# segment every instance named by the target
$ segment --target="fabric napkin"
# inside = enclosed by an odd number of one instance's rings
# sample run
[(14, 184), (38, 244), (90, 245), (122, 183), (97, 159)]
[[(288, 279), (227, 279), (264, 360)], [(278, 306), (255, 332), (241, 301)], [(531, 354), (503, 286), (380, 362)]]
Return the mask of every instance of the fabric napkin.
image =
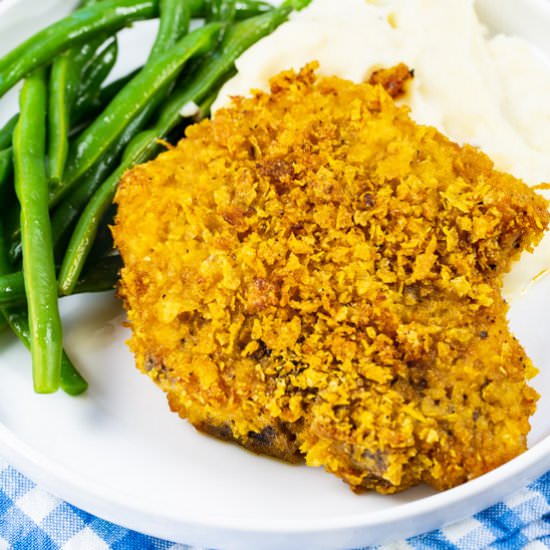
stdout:
[[(96, 517), (67, 503), (43, 490), (0, 457), (0, 550), (191, 550), (192, 547), (147, 536), (127, 529)], [(550, 471), (527, 487), (513, 494), (507, 499), (470, 518), (455, 523), (444, 528), (408, 539), (377, 547), (382, 550), (430, 549), (455, 550), (480, 550), (486, 548), (498, 550), (513, 550), (518, 549), (539, 550), (550, 548)]]

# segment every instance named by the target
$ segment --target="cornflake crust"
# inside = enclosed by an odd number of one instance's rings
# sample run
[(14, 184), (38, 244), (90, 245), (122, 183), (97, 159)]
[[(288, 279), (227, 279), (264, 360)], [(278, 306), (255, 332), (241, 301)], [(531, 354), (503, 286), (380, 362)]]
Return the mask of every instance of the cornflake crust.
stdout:
[(454, 144), (433, 128), (414, 124), (406, 108), (397, 106), (383, 86), (406, 77), (402, 67), (378, 74), (378, 84), (356, 84), (337, 78), (316, 78), (314, 63), (297, 73), (285, 72), (271, 80), (271, 93), (255, 92), (252, 98), (234, 97), (232, 106), (187, 129), (185, 139), (153, 161), (127, 172), (116, 196), (119, 210), (113, 235), (125, 261), (120, 288), (133, 333), (130, 343), (139, 369), (149, 375), (167, 394), (171, 408), (202, 431), (236, 442), (254, 451), (326, 468), (358, 491), (370, 489), (389, 494), (423, 482), (442, 490), (485, 473), (523, 452), (538, 394), (525, 383), (537, 372), (505, 321), (507, 306), (500, 293), (503, 275), (520, 253), (538, 242), (549, 222), (548, 203), (518, 179), (494, 170), (491, 160), (473, 147)]

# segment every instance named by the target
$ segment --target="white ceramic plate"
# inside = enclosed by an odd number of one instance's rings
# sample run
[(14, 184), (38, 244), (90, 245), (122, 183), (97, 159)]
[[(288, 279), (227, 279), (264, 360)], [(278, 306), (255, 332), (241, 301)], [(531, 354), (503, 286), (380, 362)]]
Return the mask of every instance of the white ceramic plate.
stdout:
[[(138, 531), (189, 544), (228, 548), (352, 548), (416, 534), (464, 517), (485, 508), (550, 469), (550, 340), (550, 278), (546, 278), (512, 302), (511, 326), (541, 371), (534, 384), (542, 395), (533, 423), (529, 451), (499, 469), (462, 486), (437, 495), (423, 486), (395, 496), (355, 495), (340, 481), (318, 469), (294, 466), (248, 453), (242, 449), (201, 435), (169, 412), (164, 396), (147, 378), (136, 371), (124, 343), (129, 334), (122, 326), (123, 316), (119, 303), (111, 294), (65, 299), (62, 306), (67, 348), (91, 384), (87, 395), (74, 399), (61, 393), (43, 397), (32, 393), (29, 354), (9, 336), (0, 337), (0, 453), (22, 471), (54, 493), (89, 512)], [(544, 0), (478, 0), (479, 13), (492, 27), (527, 37), (550, 56), (550, 4)], [(0, 0), (0, 53), (71, 8), (73, 2), (52, 0), (38, 4), (32, 0)], [(145, 23), (124, 35), (120, 72), (137, 64), (155, 28)], [(0, 104), (0, 122), (16, 108), (14, 92)]]

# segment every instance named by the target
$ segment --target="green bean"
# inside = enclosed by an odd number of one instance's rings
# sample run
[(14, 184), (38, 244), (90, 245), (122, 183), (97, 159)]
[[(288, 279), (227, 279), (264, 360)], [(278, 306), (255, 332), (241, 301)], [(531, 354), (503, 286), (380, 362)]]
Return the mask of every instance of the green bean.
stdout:
[(87, 390), (88, 384), (86, 380), (74, 366), (71, 360), (63, 349), (61, 363), (60, 386), (65, 393), (71, 396), (76, 396), (80, 395)]
[[(109, 150), (96, 166), (79, 181), (77, 188), (64, 199), (52, 213), (52, 234), (54, 247), (58, 247), (63, 236), (76, 220), (87, 202), (95, 190), (114, 167), (114, 163), (124, 148), (137, 131), (131, 124), (117, 145)], [(20, 214), (13, 215), (9, 212), (10, 219), (8, 225), (12, 229), (6, 233), (10, 236), (9, 256), (11, 262), (17, 262), (21, 255), (20, 232), (18, 219)], [(115, 94), (116, 87), (120, 88), (131, 79), (134, 72), (103, 88), (100, 93), (100, 101), (106, 102), (102, 99), (103, 95), (107, 101)], [(0, 198), (4, 199), (5, 195), (0, 176)], [(2, 155), (0, 151), (0, 175), (2, 170)], [(83, 115), (82, 111), (75, 110), (75, 116)], [(5, 181), (7, 188), (9, 181)]]
[(142, 127), (142, 120), (139, 116), (127, 128), (117, 143), (105, 153), (98, 163), (79, 181), (77, 186), (64, 198), (54, 210), (51, 219), (54, 245), (57, 249), (62, 242), (62, 238), (77, 220), (84, 208), (99, 186), (115, 167), (115, 163), (128, 143)]
[(204, 53), (210, 49), (221, 27), (219, 24), (211, 23), (194, 31), (183, 38), (168, 51), (147, 63), (143, 70), (121, 91), (98, 118), (78, 138), (68, 160), (64, 181), (50, 196), (50, 204), (55, 205), (83, 174), (93, 166), (101, 156), (119, 137), (131, 120), (137, 116), (157, 94), (164, 95), (165, 87), (174, 80), (186, 62), (194, 56)]
[(69, 147), (70, 110), (75, 100), (78, 89), (78, 68), (74, 61), (73, 51), (67, 51), (54, 59), (50, 73), (48, 124), (48, 161), (50, 185), (57, 185), (62, 178)]
[[(118, 272), (121, 266), (121, 261), (119, 255), (113, 255), (109, 256), (104, 256), (94, 260), (91, 264), (86, 266), (74, 289), (73, 294), (78, 294), (88, 292), (102, 292), (108, 290), (112, 290), (115, 286), (118, 279)], [(12, 273), (5, 273), (0, 276), (0, 308), (19, 306), (25, 305), (27, 301), (26, 298), (24, 276), (20, 270)]]
[(12, 266), (9, 260), (6, 243), (6, 235), (4, 226), (2, 218), (0, 216), (0, 275), (3, 276), (10, 273), (12, 270)]
[[(61, 238), (76, 220), (99, 185), (107, 175), (107, 170), (113, 167), (114, 160), (118, 157), (126, 145), (144, 125), (162, 98), (159, 96), (157, 101), (153, 101), (133, 120), (129, 124), (113, 147), (106, 151), (103, 156), (69, 195), (57, 207), (52, 218), (52, 231), (55, 244), (59, 243)], [(149, 59), (154, 60), (155, 57), (173, 46), (182, 35), (188, 32), (190, 19), (189, 4), (178, 0), (161, 0), (160, 7), (160, 20), (159, 29)]]
[(10, 118), (0, 130), (0, 149), (5, 149), (11, 146), (12, 140), (13, 131), (17, 123), (19, 115), (17, 114)]
[[(103, 0), (103, 1), (78, 10), (38, 32), (0, 59), (0, 98), (19, 81), (34, 70), (43, 65), (60, 53), (89, 39), (102, 33), (113, 33), (135, 21), (154, 18), (158, 15), (158, 0)], [(244, 19), (268, 10), (269, 4), (252, 0), (240, 0), (237, 7), (237, 19)], [(187, 0), (193, 17), (199, 17), (204, 14), (203, 0)]]
[[(30, 329), (26, 307), (4, 307), (0, 308), (0, 327), (9, 326), (16, 335), (29, 350), (31, 343)], [(86, 390), (88, 386), (87, 382), (76, 369), (67, 354), (63, 350), (61, 362), (60, 386), (67, 394), (75, 396), (80, 394)], [(1, 268), (6, 268), (5, 263)]]
[(236, 19), (239, 20), (249, 19), (250, 18), (273, 10), (274, 8), (273, 4), (259, 0), (236, 0)]
[(97, 96), (83, 98), (78, 100), (74, 110), (73, 119), (74, 126), (71, 130), (71, 135), (78, 133), (82, 129), (82, 124), (98, 116), (100, 112), (104, 109), (128, 82), (133, 79), (142, 68), (139, 68), (124, 76), (112, 82), (99, 90)]
[[(79, 50), (68, 50), (53, 58), (50, 74), (48, 124), (48, 157), (50, 185), (57, 185), (62, 177), (68, 152), (72, 109), (81, 87), (81, 73), (83, 67), (100, 44), (95, 39), (90, 42), (83, 44)], [(84, 0), (78, 4), (79, 8), (91, 5), (97, 0)]]
[(116, 39), (113, 39), (92, 58), (82, 78), (82, 88), (75, 102), (74, 109), (75, 112), (81, 112), (86, 105), (93, 104), (98, 97), (103, 83), (111, 71), (115, 64), (118, 53), (118, 44)]
[[(156, 104), (151, 104), (129, 124), (120, 138), (103, 156), (77, 183), (75, 187), (54, 209), (51, 217), (52, 237), (55, 252), (63, 253), (62, 247), (66, 244), (64, 237), (77, 220), (85, 206), (99, 186), (115, 167), (115, 163), (131, 139), (142, 129), (144, 122), (150, 115), (152, 110), (156, 109)], [(12, 222), (8, 225), (13, 229), (7, 233), (11, 236), (9, 251), (11, 261), (16, 262), (21, 254), (20, 226)]]
[[(11, 267), (8, 256), (4, 228), (1, 216), (0, 219), (0, 276), (10, 271)], [(4, 315), (4, 309), (0, 307), (0, 332), (3, 332), (9, 326)]]
[(107, 104), (114, 99), (114, 98), (126, 84), (127, 84), (144, 68), (141, 66), (126, 75), (112, 82), (101, 89), (99, 93), (99, 100), (103, 106)]
[[(159, 8), (160, 14), (160, 19), (159, 26), (156, 38), (144, 68), (148, 70), (151, 65), (155, 66), (157, 58), (173, 48), (179, 40), (183, 39), (188, 34), (191, 18), (189, 4), (180, 0), (160, 0)], [(174, 83), (170, 82), (160, 88), (158, 92), (136, 118), (141, 120), (134, 124), (134, 132), (141, 130), (157, 107), (159, 103), (166, 98)]]
[[(109, 170), (113, 169), (114, 163), (131, 138), (142, 128), (145, 119), (149, 118), (150, 112), (156, 107), (149, 104), (147, 113), (140, 114), (125, 130), (120, 139), (107, 151), (102, 159), (82, 179), (77, 186), (58, 206), (53, 212), (52, 221), (52, 235), (54, 244), (57, 249), (60, 245), (64, 235), (77, 219), (84, 207), (99, 185), (107, 175)], [(175, 13), (173, 9), (165, 12), (164, 19), (168, 18), (173, 29), (171, 36), (166, 26), (155, 42), (168, 48), (181, 32), (185, 30), (187, 17), (181, 7), (177, 9), (180, 13)], [(16, 260), (21, 251), (17, 243), (21, 237), (16, 229), (12, 234), (10, 252), (12, 260)], [(104, 89), (103, 94), (107, 97), (113, 93), (112, 86)], [(127, 81), (131, 75), (122, 78), (122, 82)], [(114, 83), (117, 87), (122, 83)]]
[(188, 2), (179, 0), (160, 0), (159, 4), (160, 18), (159, 27), (155, 41), (148, 57), (148, 62), (165, 53), (165, 51), (175, 45), (180, 38), (188, 33), (191, 15), (190, 8)]
[(122, 163), (96, 191), (82, 214), (74, 231), (61, 267), (58, 282), (61, 294), (70, 294), (79, 277), (87, 257), (92, 247), (100, 220), (112, 201), (119, 181), (125, 170), (140, 162), (150, 159), (158, 149), (158, 140), (164, 138), (181, 120), (180, 110), (191, 101), (198, 103), (207, 98), (223, 76), (233, 69), (236, 58), (258, 40), (271, 32), (286, 19), (293, 8), (294, 3), (286, 2), (269, 12), (236, 24), (228, 30), (218, 53), (213, 56), (208, 56), (205, 62), (189, 82), (173, 95), (162, 109), (157, 123), (153, 128), (138, 135), (130, 142), (124, 153)]
[[(63, 173), (69, 146), (69, 137), (71, 122), (71, 114), (74, 103), (78, 96), (81, 85), (81, 75), (82, 69), (101, 42), (96, 39), (83, 45), (79, 50), (67, 50), (53, 59), (50, 76), (48, 124), (48, 157), (50, 184), (55, 185), (61, 180)], [(98, 0), (84, 0), (78, 4), (79, 9), (93, 4)]]
[(5, 230), (7, 237), (9, 258), (11, 263), (15, 265), (20, 261), (21, 257), (20, 220), (20, 206), (16, 196), (14, 188), (10, 188), (6, 189), (8, 199), (7, 208), (3, 204), (2, 213), (2, 220), (5, 226)]
[(116, 62), (118, 54), (118, 42), (116, 36), (108, 41), (104, 46), (97, 51), (87, 64), (82, 77), (82, 86), (81, 93), (90, 93), (90, 90), (98, 92), (114, 66)]
[(119, 157), (121, 151), (115, 151), (114, 156), (107, 153), (100, 162), (66, 198), (57, 206), (52, 215), (51, 221), (52, 225), (52, 234), (56, 251), (59, 249), (64, 237), (77, 220), (85, 206), (104, 179), (113, 168), (115, 160)]
[[(100, 185), (115, 167), (115, 163), (120, 157), (122, 152), (128, 143), (142, 127), (142, 119), (138, 118), (130, 124), (120, 140), (108, 151), (104, 155), (96, 165), (84, 175), (75, 187), (53, 210), (51, 214), (52, 239), (56, 258), (65, 252), (66, 239), (64, 239), (68, 232), (78, 219), (89, 200)], [(9, 255), (11, 263), (15, 263), (20, 259), (22, 250), (21, 243), (21, 234), (18, 219), (18, 214), (8, 211), (7, 225), (10, 229), (6, 232), (9, 236)]]
[[(27, 312), (26, 307), (2, 307), (0, 310), (0, 330), (9, 326), (26, 347), (30, 349), (31, 338)], [(64, 351), (61, 360), (61, 388), (70, 395), (77, 395), (85, 391), (88, 385), (84, 379), (78, 372)], [(0, 217), (0, 275), (4, 275), (10, 271), (12, 267), (9, 260), (6, 244), (4, 228)]]
[[(129, 141), (142, 127), (141, 121), (137, 120), (130, 124), (118, 142), (113, 147), (109, 149), (98, 163), (82, 177), (75, 189), (68, 194), (54, 210), (52, 216), (52, 236), (55, 250), (60, 249), (63, 237), (76, 221), (90, 198), (101, 183), (114, 168), (114, 164)], [(21, 235), (19, 221), (19, 213), (9, 210), (7, 214), (9, 219), (7, 221), (9, 240), (9, 255), (11, 263), (15, 263), (21, 258)], [(141, 69), (139, 69), (105, 87), (100, 93), (100, 102), (103, 95), (107, 99), (116, 94), (116, 88), (121, 88)], [(0, 184), (0, 198), (5, 196), (4, 190)], [(82, 111), (78, 111), (75, 107), (75, 116), (82, 115)], [(8, 188), (9, 180), (5, 184)]]
[(0, 204), (3, 205), (6, 199), (7, 190), (9, 185), (10, 177), (12, 173), (12, 147), (0, 151)]
[(77, 10), (65, 18), (47, 27), (34, 35), (0, 59), (0, 97), (21, 79), (35, 69), (47, 63), (58, 54), (87, 40), (102, 33), (114, 33), (130, 23), (138, 20), (154, 18), (158, 13), (158, 0), (105, 0), (94, 5)]
[(13, 136), (15, 188), (21, 208), (21, 227), (23, 254), (23, 269), (28, 306), (31, 340), (31, 350), (33, 366), (33, 379), (35, 390), (39, 393), (51, 393), (59, 388), (62, 350), (62, 328), (55, 289), (56, 281), (52, 241), (48, 207), (48, 186), (44, 160), (45, 156), (47, 93), (45, 69), (39, 69), (25, 80), (20, 97), (20, 117)]
[(206, 13), (205, 17), (207, 21), (221, 21), (230, 23), (236, 18), (236, 0), (206, 0), (205, 5)]
[(82, 75), (89, 67), (95, 54), (102, 45), (108, 38), (109, 34), (100, 33), (78, 47), (70, 50), (72, 52), (74, 61), (79, 69), (79, 74), (78, 89), (81, 90), (83, 84), (81, 79)]
[(5, 274), (0, 276), (0, 306), (17, 304), (25, 301), (25, 291), (24, 278), (22, 272), (17, 272)]
[(221, 43), (229, 27), (234, 21), (236, 17), (236, 0), (206, 0), (205, 4), (207, 10), (206, 21), (217, 21), (222, 22), (224, 26), (218, 38)]
[[(55, 185), (58, 181), (64, 165), (64, 159), (69, 138), (74, 129), (69, 132), (69, 136), (65, 135), (66, 130), (67, 118), (69, 111), (68, 107), (74, 98), (71, 88), (75, 88), (74, 83), (78, 84), (77, 88), (82, 88), (82, 93), (88, 94), (88, 87), (80, 85), (80, 71), (86, 60), (92, 56), (100, 41), (87, 44), (82, 50), (76, 53), (72, 51), (63, 54), (64, 63), (58, 68), (68, 71), (50, 83), (49, 121), (50, 129), (49, 137), (50, 183)], [(15, 262), (20, 258), (21, 252), (20, 241), (21, 237), (19, 223), (11, 224), (9, 253), (11, 261)], [(86, 108), (75, 104), (71, 110), (71, 118), (79, 119), (86, 115), (81, 111)], [(9, 182), (2, 180), (3, 172), (3, 155), (0, 151), (0, 198), (4, 198), (3, 185)], [(114, 63), (112, 47), (107, 57), (109, 64)], [(104, 95), (113, 94), (114, 90), (108, 86)], [(105, 177), (105, 173), (98, 169), (97, 177)], [(19, 115), (15, 115), (11, 125), (17, 121)], [(104, 92), (100, 91), (99, 96)], [(72, 58), (69, 54), (74, 54)]]
[(69, 395), (73, 396), (77, 396), (85, 392), (88, 387), (88, 383), (74, 366), (74, 365), (64, 350), (62, 354), (61, 365), (60, 386), (63, 391)]
[[(53, 60), (50, 76), (48, 124), (49, 129), (48, 140), (48, 154), (50, 185), (54, 187), (59, 184), (62, 178), (68, 153), (72, 113), (79, 106), (74, 103), (84, 101), (87, 97), (96, 95), (103, 82), (111, 70), (116, 60), (117, 49), (116, 40), (110, 42), (96, 56), (92, 56), (103, 40), (100, 38), (86, 44), (79, 51), (69, 50), (58, 56)], [(84, 66), (88, 67), (82, 76)]]
[[(274, 8), (273, 4), (259, 0), (238, 0), (234, 3), (236, 4), (235, 20), (241, 21), (272, 11)], [(192, 10), (192, 16), (204, 18), (208, 17), (209, 8), (206, 0), (204, 0), (196, 11)]]
[[(89, 385), (76, 369), (67, 354), (63, 351), (61, 356), (60, 375), (60, 386), (64, 392), (72, 396), (77, 396), (84, 392)], [(12, 330), (25, 346), (30, 350), (32, 340), (28, 317), (24, 309), (17, 307), (3, 309), (4, 316)]]
[(71, 50), (73, 54), (73, 60), (76, 67), (78, 75), (77, 92), (78, 97), (87, 91), (87, 79), (86, 74), (93, 70), (93, 66), (97, 58), (98, 53), (101, 54), (105, 48), (103, 47), (106, 41), (110, 43), (111, 41), (108, 34), (102, 33), (86, 42), (76, 49)]

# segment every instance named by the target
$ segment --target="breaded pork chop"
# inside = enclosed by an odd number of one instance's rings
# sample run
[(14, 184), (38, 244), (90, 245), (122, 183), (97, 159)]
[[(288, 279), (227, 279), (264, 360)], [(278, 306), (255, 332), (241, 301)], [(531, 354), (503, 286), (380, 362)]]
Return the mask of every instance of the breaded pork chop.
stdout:
[(488, 471), (524, 451), (537, 393), (525, 383), (536, 371), (505, 321), (507, 306), (500, 293), (502, 277), (522, 251), (533, 247), (550, 221), (546, 201), (517, 179), (494, 170), (492, 162), (477, 149), (455, 145), (431, 127), (414, 124), (405, 107), (398, 107), (381, 85), (356, 84), (336, 78), (316, 78), (313, 64), (297, 74), (288, 71), (271, 80), (271, 93), (256, 92), (251, 99), (237, 98), (212, 119), (187, 128), (186, 139), (151, 162), (127, 172), (116, 197), (119, 209), (113, 234), (125, 262), (120, 289), (132, 329), (131, 347), (138, 366), (167, 393), (171, 408), (201, 430), (261, 453), (323, 467), (344, 479), (354, 490), (373, 489), (387, 494), (423, 482), (444, 490)]

